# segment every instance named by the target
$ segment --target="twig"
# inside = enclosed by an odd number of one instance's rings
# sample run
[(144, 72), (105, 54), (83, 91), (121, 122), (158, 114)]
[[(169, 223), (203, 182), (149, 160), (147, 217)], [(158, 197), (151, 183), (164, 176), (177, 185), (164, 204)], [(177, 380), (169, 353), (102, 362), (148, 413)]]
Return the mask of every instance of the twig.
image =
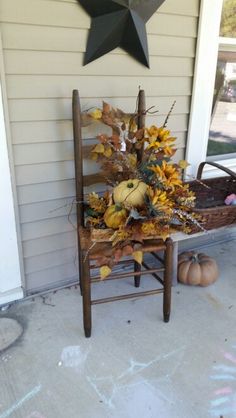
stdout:
[(77, 199), (73, 199), (72, 203), (71, 204), (69, 212), (67, 218), (69, 223), (72, 225), (73, 229), (77, 231), (77, 228), (73, 223), (70, 218), (73, 208), (73, 205), (76, 200)]
[(163, 125), (164, 128), (167, 126), (168, 120), (171, 114), (176, 103), (176, 101), (174, 101), (170, 109), (170, 110), (167, 115)]

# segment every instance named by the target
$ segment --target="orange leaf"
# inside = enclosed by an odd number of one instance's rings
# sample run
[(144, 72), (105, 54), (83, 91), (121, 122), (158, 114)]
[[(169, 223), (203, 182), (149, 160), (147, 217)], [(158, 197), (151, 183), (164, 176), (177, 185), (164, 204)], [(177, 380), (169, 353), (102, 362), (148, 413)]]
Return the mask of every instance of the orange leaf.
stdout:
[(124, 256), (129, 255), (131, 255), (133, 253), (133, 249), (131, 245), (127, 245), (123, 247), (123, 254)]
[(116, 263), (119, 262), (122, 256), (122, 251), (119, 247), (115, 252), (114, 255), (115, 261)]
[(139, 129), (137, 132), (136, 130), (135, 137), (139, 140), (143, 139), (144, 135), (144, 129), (142, 128), (143, 129)]
[(107, 103), (103, 101), (103, 112), (105, 113), (109, 113), (110, 111), (110, 105)]

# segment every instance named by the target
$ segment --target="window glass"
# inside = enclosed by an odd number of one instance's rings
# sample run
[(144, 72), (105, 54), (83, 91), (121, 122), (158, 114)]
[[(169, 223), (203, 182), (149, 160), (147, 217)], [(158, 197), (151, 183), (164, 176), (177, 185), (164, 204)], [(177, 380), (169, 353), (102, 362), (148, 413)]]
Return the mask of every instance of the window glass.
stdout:
[(221, 156), (232, 158), (234, 153), (236, 157), (236, 0), (224, 0), (221, 22), (220, 35), (226, 38), (223, 39), (219, 45), (218, 63), (217, 64), (213, 102), (212, 111), (212, 118), (210, 127), (207, 156)]
[(220, 36), (225, 37), (235, 38), (236, 36), (236, 0), (224, 0), (222, 13), (221, 22), (220, 32)]

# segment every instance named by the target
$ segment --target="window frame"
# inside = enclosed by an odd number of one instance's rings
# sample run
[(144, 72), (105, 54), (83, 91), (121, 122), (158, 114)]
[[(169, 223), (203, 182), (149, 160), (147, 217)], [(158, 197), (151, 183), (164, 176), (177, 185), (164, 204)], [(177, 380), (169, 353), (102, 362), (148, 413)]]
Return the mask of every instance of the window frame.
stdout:
[[(186, 158), (190, 165), (188, 167), (186, 171), (186, 179), (189, 180), (196, 177), (197, 170), (200, 162), (213, 160), (236, 171), (236, 158), (230, 158), (230, 154), (222, 156), (207, 157), (207, 148), (208, 144), (212, 105), (219, 45), (222, 49), (220, 50), (225, 50), (227, 44), (232, 48), (236, 48), (235, 42), (230, 38), (219, 38), (219, 31), (223, 4), (223, 0), (215, 0), (213, 8), (212, 5), (212, 0), (202, 0), (200, 10), (197, 47), (196, 52), (192, 97), (186, 149)], [(219, 170), (207, 165), (204, 171), (204, 177), (214, 177), (220, 174)], [(206, 69), (206, 62), (207, 64), (207, 72)]]

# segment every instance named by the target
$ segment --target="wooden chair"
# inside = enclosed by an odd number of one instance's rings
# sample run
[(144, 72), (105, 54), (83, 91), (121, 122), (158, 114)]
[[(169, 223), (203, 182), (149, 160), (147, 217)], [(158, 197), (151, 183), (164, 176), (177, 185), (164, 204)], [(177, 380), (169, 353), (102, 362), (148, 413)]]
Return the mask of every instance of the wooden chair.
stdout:
[[(169, 322), (171, 301), (172, 256), (173, 246), (172, 241), (170, 238), (165, 241), (159, 239), (153, 240), (146, 240), (142, 247), (143, 253), (151, 253), (155, 260), (162, 263), (161, 267), (150, 268), (145, 261), (141, 265), (133, 260), (124, 260), (119, 263), (127, 263), (134, 267), (131, 272), (125, 273), (121, 272), (111, 274), (106, 280), (121, 279), (134, 276), (134, 287), (140, 287), (140, 279), (142, 275), (150, 274), (163, 286), (153, 290), (148, 290), (93, 300), (91, 300), (91, 283), (100, 282), (100, 276), (91, 276), (91, 272), (94, 268), (94, 261), (103, 255), (109, 256), (112, 247), (110, 242), (98, 242), (91, 246), (91, 240), (90, 231), (84, 227), (84, 209), (83, 205), (84, 199), (84, 184), (91, 184), (87, 176), (83, 176), (83, 168), (81, 122), (81, 112), (79, 95), (78, 90), (73, 90), (72, 108), (73, 114), (74, 147), (75, 155), (75, 167), (77, 214), (77, 224), (79, 271), (81, 292), (83, 300), (83, 319), (85, 336), (90, 338), (91, 334), (92, 320), (91, 309), (92, 305), (96, 305), (102, 303), (122, 300), (161, 293), (163, 293), (163, 314), (165, 322)], [(138, 106), (138, 113), (140, 116), (138, 122), (139, 127), (144, 126), (145, 110), (145, 101), (144, 92), (140, 90)], [(164, 254), (161, 258), (159, 253)], [(158, 275), (162, 273), (162, 278)], [(99, 180), (99, 176), (95, 176)]]

